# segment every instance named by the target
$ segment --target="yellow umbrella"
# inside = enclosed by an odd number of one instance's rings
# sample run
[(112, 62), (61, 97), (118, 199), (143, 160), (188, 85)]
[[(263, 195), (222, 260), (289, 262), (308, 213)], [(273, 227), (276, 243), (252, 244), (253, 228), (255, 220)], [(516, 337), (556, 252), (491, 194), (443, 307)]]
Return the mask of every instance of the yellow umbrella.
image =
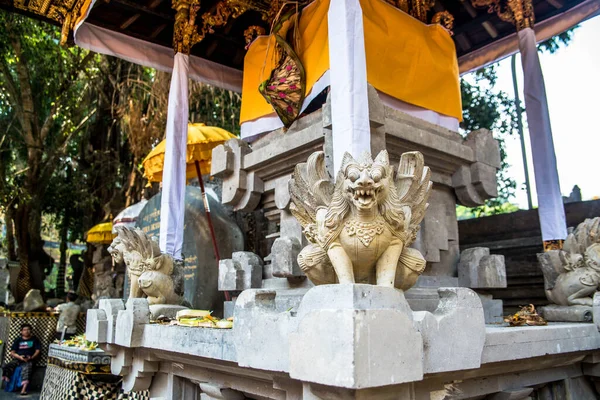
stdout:
[(116, 235), (112, 234), (112, 222), (107, 222), (96, 225), (87, 232), (86, 241), (93, 244), (110, 244)]
[[(230, 139), (235, 138), (235, 136), (226, 130), (216, 127), (209, 127), (202, 123), (188, 124), (187, 150), (186, 161), (186, 177), (188, 180), (197, 176), (198, 178), (203, 199), (208, 224), (211, 235), (211, 237), (218, 268), (220, 257), (215, 233), (210, 214), (210, 209), (208, 199), (206, 195), (202, 175), (210, 173), (210, 163), (212, 156), (212, 149)], [(162, 177), (166, 147), (166, 140), (164, 140), (155, 147), (143, 161), (144, 173), (149, 182), (158, 182), (162, 181)], [(226, 300), (230, 300), (229, 294), (226, 290), (225, 295)]]
[[(198, 163), (202, 174), (210, 174), (210, 162), (213, 148), (236, 136), (222, 128), (207, 126), (202, 123), (187, 124), (188, 125), (187, 150), (186, 161), (187, 165), (186, 176), (188, 180), (197, 176), (196, 163)], [(161, 182), (163, 170), (166, 145), (166, 140), (163, 140), (153, 149), (143, 161), (144, 173), (145, 177), (151, 182)]]

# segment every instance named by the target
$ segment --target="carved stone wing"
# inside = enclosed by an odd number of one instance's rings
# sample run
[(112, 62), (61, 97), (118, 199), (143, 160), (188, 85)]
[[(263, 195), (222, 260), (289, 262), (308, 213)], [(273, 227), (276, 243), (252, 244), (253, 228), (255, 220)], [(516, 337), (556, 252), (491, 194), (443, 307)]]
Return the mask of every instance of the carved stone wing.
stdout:
[(308, 240), (316, 244), (315, 230), (316, 214), (318, 209), (329, 205), (334, 190), (334, 186), (325, 167), (325, 157), (323, 152), (315, 152), (309, 158), (306, 163), (302, 163), (296, 166), (293, 176), (289, 183), (289, 187), (291, 199), (290, 210), (303, 227)]
[(399, 199), (402, 204), (406, 204), (410, 209), (410, 220), (408, 225), (409, 241), (406, 246), (410, 245), (416, 236), (421, 222), (423, 219), (428, 205), (427, 201), (431, 192), (432, 184), (430, 180), (431, 172), (429, 168), (424, 166), (424, 162), (423, 155), (419, 152), (409, 152), (402, 154), (396, 177), (396, 187)]

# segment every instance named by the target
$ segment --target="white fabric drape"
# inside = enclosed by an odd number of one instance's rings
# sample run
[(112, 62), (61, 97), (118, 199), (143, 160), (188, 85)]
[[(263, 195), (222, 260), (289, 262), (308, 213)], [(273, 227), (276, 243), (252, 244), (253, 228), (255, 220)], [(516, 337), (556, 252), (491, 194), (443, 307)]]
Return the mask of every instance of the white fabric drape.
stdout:
[(537, 195), (538, 199), (538, 209), (543, 241), (566, 239), (567, 231), (565, 215), (559, 181), (547, 100), (543, 76), (537, 50), (535, 33), (530, 27), (518, 31), (519, 45), (524, 75), (524, 93), (526, 109), (532, 152)]
[(336, 61), (330, 63), (332, 128), (334, 169), (336, 174), (341, 166), (342, 159), (345, 152), (349, 152), (355, 158), (365, 151), (370, 151), (370, 132), (367, 87), (366, 64), (362, 10), (358, 0), (331, 0), (328, 13), (329, 59)]
[(188, 118), (189, 109), (188, 88), (189, 56), (178, 52), (174, 58), (174, 67), (170, 87), (166, 131), (166, 146), (163, 171), (160, 222), (160, 237), (159, 241), (161, 252), (170, 254), (176, 259), (181, 259), (181, 254), (183, 242), (184, 220), (184, 207), (186, 180), (186, 162)]
[[(109, 55), (140, 65), (171, 73), (173, 69), (173, 48), (162, 46), (116, 32), (84, 22), (76, 28), (74, 35), (76, 44), (81, 47), (99, 53)], [(189, 56), (189, 78), (198, 81), (241, 93), (242, 83), (242, 71), (232, 68), (195, 56)]]

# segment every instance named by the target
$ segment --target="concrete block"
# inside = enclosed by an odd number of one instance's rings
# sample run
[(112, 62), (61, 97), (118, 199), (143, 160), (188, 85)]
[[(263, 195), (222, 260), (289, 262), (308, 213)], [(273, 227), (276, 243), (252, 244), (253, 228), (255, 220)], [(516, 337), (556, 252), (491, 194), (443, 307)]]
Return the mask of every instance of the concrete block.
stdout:
[(504, 319), (503, 302), (502, 300), (493, 299), (491, 295), (483, 295), (478, 293), (483, 307), (485, 323), (488, 324), (502, 324)]
[(275, 277), (293, 277), (304, 276), (304, 275), (299, 266), (297, 260), (298, 255), (302, 248), (300, 241), (296, 238), (292, 237), (280, 237), (275, 240), (271, 249), (271, 258), (272, 272)]
[(503, 255), (490, 255), (481, 259), (477, 275), (477, 286), (473, 286), (476, 288), (506, 288), (507, 286), (506, 270), (505, 265), (505, 260)]
[(486, 129), (480, 129), (468, 133), (466, 138), (464, 144), (472, 148), (474, 153), (474, 157), (476, 161), (484, 163), (497, 169), (501, 168), (501, 161), (498, 141), (493, 138), (492, 132)]
[(259, 256), (251, 252), (243, 252), (235, 252), (231, 255), (233, 260), (239, 262), (244, 273), (243, 275), (244, 289), (255, 288), (261, 288), (263, 261)]
[(234, 311), (234, 322), (233, 333), (237, 356), (237, 361), (240, 366), (275, 371), (289, 371), (289, 337), (291, 313), (278, 310), (276, 303), (276, 290), (256, 289), (250, 289), (242, 292), (236, 301)]
[(440, 303), (434, 313), (424, 312), (414, 312), (415, 323), (423, 339), (424, 349), (424, 373), (432, 373), (479, 368), (481, 364), (481, 358), (485, 341), (486, 331), (483, 308), (478, 295), (472, 290), (465, 288), (439, 288)]
[(412, 324), (412, 314), (402, 292), (391, 288), (360, 284), (320, 285), (309, 290), (304, 297), (297, 313), (298, 327), (290, 336), (290, 374), (291, 378), (332, 386), (357, 389), (397, 384), (419, 380), (423, 378), (422, 359), (422, 338)]
[(563, 306), (551, 304), (550, 305), (539, 308), (540, 314), (545, 320), (552, 322), (592, 322), (593, 318), (593, 307), (579, 305), (567, 306)]
[(489, 255), (489, 248), (477, 247), (464, 250), (461, 254), (458, 266), (458, 277), (459, 285), (463, 287), (476, 288), (504, 288), (507, 286), (506, 275), (506, 270), (503, 255)]
[(219, 264), (219, 290), (223, 291), (227, 290), (234, 291), (239, 291), (252, 288), (261, 288), (263, 269), (263, 261), (259, 256), (251, 252), (234, 252), (231, 259), (221, 260)]
[(118, 311), (115, 335), (115, 343), (121, 346), (128, 347), (138, 347), (142, 344), (144, 326), (150, 323), (150, 311), (148, 301), (142, 298), (131, 298), (127, 300), (125, 310)]
[(119, 311), (125, 310), (125, 303), (120, 299), (101, 299), (98, 306), (100, 310), (104, 310), (106, 315), (107, 320), (106, 343), (114, 343), (115, 339), (116, 328), (116, 324)]
[(86, 339), (92, 341), (99, 343), (107, 343), (108, 325), (108, 321), (105, 310), (99, 309), (91, 309), (87, 311), (86, 326)]
[(244, 272), (239, 262), (229, 259), (224, 259), (219, 261), (218, 289), (221, 291), (234, 291), (243, 290), (244, 280)]

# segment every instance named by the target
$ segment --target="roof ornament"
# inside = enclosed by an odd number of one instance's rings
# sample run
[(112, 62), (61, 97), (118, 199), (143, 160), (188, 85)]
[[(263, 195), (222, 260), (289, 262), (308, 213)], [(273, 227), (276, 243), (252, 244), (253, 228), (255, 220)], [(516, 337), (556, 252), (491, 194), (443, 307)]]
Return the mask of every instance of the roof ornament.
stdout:
[(534, 9), (531, 0), (471, 0), (472, 5), (475, 7), (488, 7), (488, 13), (496, 13), (501, 20), (512, 23), (516, 26), (517, 32), (525, 28), (533, 28), (534, 24)]

